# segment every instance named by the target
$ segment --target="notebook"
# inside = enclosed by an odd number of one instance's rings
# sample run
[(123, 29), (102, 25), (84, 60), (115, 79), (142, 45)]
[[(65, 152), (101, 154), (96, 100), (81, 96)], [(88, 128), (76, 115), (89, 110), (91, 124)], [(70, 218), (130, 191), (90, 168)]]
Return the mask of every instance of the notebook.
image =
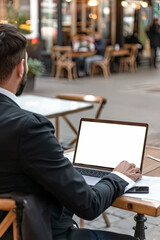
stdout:
[(148, 129), (148, 124), (144, 123), (140, 123), (119, 121), (115, 121), (94, 119), (82, 118), (80, 122), (77, 141), (74, 154), (73, 163), (74, 167), (82, 174), (89, 185), (93, 185), (97, 182), (105, 175), (111, 172), (121, 161), (126, 160), (131, 163), (133, 163), (142, 170), (143, 160), (146, 141)]

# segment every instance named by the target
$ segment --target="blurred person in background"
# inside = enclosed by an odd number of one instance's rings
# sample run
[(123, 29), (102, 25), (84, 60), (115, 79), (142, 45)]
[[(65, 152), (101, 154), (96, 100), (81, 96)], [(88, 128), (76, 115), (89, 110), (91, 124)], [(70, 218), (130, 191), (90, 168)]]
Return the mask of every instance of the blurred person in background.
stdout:
[(101, 37), (100, 33), (96, 32), (94, 34), (94, 42), (95, 50), (96, 52), (94, 56), (87, 57), (85, 60), (85, 70), (87, 75), (89, 75), (90, 71), (91, 64), (97, 61), (103, 61), (104, 59), (105, 49), (106, 45), (104, 40)]
[(130, 36), (126, 39), (126, 43), (132, 44), (136, 44), (138, 48), (138, 52), (137, 59), (136, 60), (138, 65), (140, 65), (140, 58), (142, 54), (142, 52), (144, 48), (143, 44), (139, 41), (138, 36), (138, 31), (135, 30), (133, 33), (134, 34)]
[(150, 66), (156, 68), (157, 68), (157, 52), (158, 48), (160, 45), (160, 27), (158, 19), (155, 19), (154, 18), (153, 23), (150, 27), (149, 26), (146, 32), (148, 37), (149, 37), (151, 50), (151, 55)]
[[(86, 34), (88, 33), (82, 32), (81, 32), (78, 37), (77, 34), (73, 39), (72, 43), (73, 51), (78, 52), (84, 52), (93, 51), (95, 50), (94, 39), (91, 37)], [(77, 69), (78, 75), (79, 77), (83, 77), (85, 74), (85, 67), (84, 63), (85, 57), (79, 57), (77, 58), (76, 59), (77, 65)]]

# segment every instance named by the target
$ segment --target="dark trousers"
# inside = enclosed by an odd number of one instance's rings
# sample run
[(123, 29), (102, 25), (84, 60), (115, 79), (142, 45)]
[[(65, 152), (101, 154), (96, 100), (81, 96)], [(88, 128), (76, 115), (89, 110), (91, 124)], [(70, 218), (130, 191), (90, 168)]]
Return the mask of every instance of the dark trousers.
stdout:
[(95, 230), (83, 229), (72, 229), (70, 232), (69, 237), (68, 235), (68, 240), (100, 240), (135, 240), (137, 239), (133, 237), (128, 235), (123, 234), (119, 234), (106, 231)]
[(154, 67), (155, 69), (157, 66), (157, 47), (151, 47), (151, 60), (150, 65)]

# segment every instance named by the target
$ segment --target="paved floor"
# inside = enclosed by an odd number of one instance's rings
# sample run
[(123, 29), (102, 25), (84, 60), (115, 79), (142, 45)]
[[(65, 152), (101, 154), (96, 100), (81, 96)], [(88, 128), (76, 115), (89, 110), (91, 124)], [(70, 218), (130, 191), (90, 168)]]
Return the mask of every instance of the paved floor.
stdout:
[[(70, 82), (66, 79), (62, 79), (56, 80), (55, 78), (47, 77), (40, 78), (36, 80), (35, 90), (32, 94), (52, 97), (59, 93), (79, 93), (100, 95), (104, 96), (108, 99), (108, 103), (103, 110), (101, 118), (106, 119), (145, 122), (149, 123), (149, 130), (147, 143), (156, 146), (160, 146), (160, 69), (150, 69), (147, 67), (142, 67), (138, 69), (137, 73), (124, 73), (112, 74), (110, 78), (105, 79), (101, 76), (96, 76), (92, 78), (89, 77), (77, 79)], [(127, 233), (133, 235), (134, 231), (131, 229), (135, 224), (133, 217), (136, 214), (111, 207), (107, 210), (107, 214), (111, 223), (111, 227), (107, 229), (106, 228), (103, 218), (101, 216), (91, 222), (85, 221), (85, 227), (107, 230), (124, 233)], [(146, 231), (147, 240), (160, 240), (160, 217), (156, 218), (148, 217), (146, 225), (148, 228)], [(70, 115), (70, 118), (74, 123), (77, 128), (81, 117), (93, 117), (94, 115), (95, 109), (94, 109)], [(61, 122), (61, 141), (66, 141), (73, 136), (70, 130), (62, 120)]]

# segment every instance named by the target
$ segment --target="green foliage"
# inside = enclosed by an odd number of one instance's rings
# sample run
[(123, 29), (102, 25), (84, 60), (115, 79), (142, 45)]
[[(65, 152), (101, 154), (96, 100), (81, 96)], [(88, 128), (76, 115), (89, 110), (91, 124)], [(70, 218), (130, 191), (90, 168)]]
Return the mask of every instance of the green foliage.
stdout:
[(29, 58), (28, 61), (28, 77), (34, 77), (38, 75), (42, 75), (40, 74), (44, 73), (45, 69), (44, 64), (40, 61), (36, 59)]
[(21, 14), (19, 10), (14, 8), (12, 3), (10, 3), (8, 4), (7, 19), (10, 24), (12, 24), (19, 29), (20, 29), (20, 31), (24, 34), (29, 34), (30, 32), (30, 30), (26, 28), (21, 27), (21, 25), (25, 25), (27, 20), (29, 19), (29, 15), (28, 17), (27, 15), (23, 13), (22, 15), (22, 12)]

